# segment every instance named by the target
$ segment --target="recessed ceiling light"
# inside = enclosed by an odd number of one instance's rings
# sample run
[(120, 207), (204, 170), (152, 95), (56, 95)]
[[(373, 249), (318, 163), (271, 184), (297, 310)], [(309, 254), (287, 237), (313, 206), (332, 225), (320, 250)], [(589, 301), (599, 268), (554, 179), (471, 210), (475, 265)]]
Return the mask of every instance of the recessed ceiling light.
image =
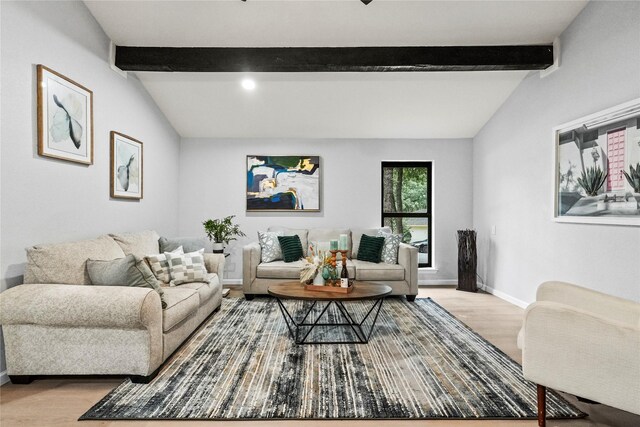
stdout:
[(255, 89), (256, 85), (255, 81), (254, 80), (249, 78), (244, 78), (241, 83), (243, 88), (246, 90), (251, 90)]

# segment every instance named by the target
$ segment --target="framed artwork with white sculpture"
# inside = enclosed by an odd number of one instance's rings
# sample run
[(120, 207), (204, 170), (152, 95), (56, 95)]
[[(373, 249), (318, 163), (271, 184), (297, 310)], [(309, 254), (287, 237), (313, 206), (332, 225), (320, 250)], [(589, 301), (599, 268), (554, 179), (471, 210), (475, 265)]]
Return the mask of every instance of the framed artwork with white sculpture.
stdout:
[(37, 113), (38, 135), (38, 155), (89, 165), (93, 164), (93, 92), (85, 87), (57, 72), (43, 65), (37, 65)]
[(567, 222), (640, 226), (640, 98), (564, 124), (554, 128), (555, 148), (555, 170), (554, 219), (559, 222)]
[(111, 131), (110, 168), (110, 193), (112, 198), (143, 199), (143, 143), (129, 136), (115, 131)]

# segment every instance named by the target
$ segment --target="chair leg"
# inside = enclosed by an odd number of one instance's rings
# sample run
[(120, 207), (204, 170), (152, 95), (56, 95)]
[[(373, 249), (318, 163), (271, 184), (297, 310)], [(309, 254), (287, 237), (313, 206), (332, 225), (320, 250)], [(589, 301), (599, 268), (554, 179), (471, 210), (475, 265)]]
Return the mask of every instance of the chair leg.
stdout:
[(546, 427), (546, 387), (539, 384), (537, 386), (537, 403), (538, 427)]

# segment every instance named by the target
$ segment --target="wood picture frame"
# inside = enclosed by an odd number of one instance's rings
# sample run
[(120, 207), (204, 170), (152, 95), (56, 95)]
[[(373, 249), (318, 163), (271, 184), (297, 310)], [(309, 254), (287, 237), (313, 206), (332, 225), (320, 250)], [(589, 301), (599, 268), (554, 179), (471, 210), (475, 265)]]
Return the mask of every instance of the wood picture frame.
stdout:
[(638, 184), (640, 177), (640, 97), (630, 101), (558, 126), (553, 129), (554, 147), (554, 163), (553, 220), (557, 222), (640, 226), (640, 188)]
[(110, 195), (112, 198), (135, 199), (139, 200), (143, 198), (143, 143), (138, 140), (120, 132), (110, 131)]
[(37, 117), (38, 139), (38, 155), (88, 165), (93, 165), (94, 155), (93, 112), (93, 92), (85, 87), (65, 76), (41, 64), (37, 64)]

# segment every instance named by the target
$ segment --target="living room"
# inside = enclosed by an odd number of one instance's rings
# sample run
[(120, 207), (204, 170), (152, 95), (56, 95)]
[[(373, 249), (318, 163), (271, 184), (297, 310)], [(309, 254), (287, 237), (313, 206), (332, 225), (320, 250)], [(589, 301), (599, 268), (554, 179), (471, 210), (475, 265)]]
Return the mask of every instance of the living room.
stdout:
[[(368, 368), (367, 359), (345, 361), (345, 384), (385, 397), (385, 404), (354, 398), (352, 408), (326, 402), (327, 413), (302, 407), (290, 413), (278, 398), (307, 388), (259, 390), (243, 385), (247, 404), (235, 402), (234, 392), (200, 377), (186, 388), (207, 384), (233, 408), (249, 408), (258, 401), (269, 407), (265, 415), (255, 412), (241, 416), (202, 409), (190, 399), (194, 412), (159, 416), (145, 403), (136, 414), (90, 411), (98, 402), (132, 390), (125, 374), (105, 377), (30, 371), (26, 362), (13, 372), (4, 355), (8, 346), (38, 349), (34, 330), (7, 335), (9, 309), (2, 305), (0, 424), (5, 425), (70, 425), (86, 414), (83, 423), (124, 424), (161, 419), (185, 424), (228, 420), (292, 425), (331, 422), (391, 425), (428, 424), (535, 425), (537, 400), (535, 367), (517, 343), (527, 307), (540, 299), (542, 282), (569, 282), (596, 293), (588, 311), (622, 304), (632, 324), (621, 336), (623, 347), (610, 340), (601, 344), (617, 353), (598, 365), (598, 349), (582, 355), (566, 330), (559, 345), (549, 336), (552, 358), (539, 365), (552, 373), (566, 365), (592, 366), (575, 389), (565, 389), (552, 378), (547, 385), (548, 422), (553, 425), (638, 425), (640, 418), (618, 395), (640, 402), (640, 386), (627, 388), (614, 381), (638, 380), (640, 369), (622, 356), (640, 352), (640, 216), (637, 205), (632, 213), (574, 216), (563, 204), (571, 192), (602, 206), (633, 203), (634, 163), (640, 163), (637, 104), (640, 96), (640, 1), (475, 2), (399, 1), (226, 1), (193, 2), (1, 1), (1, 37), (1, 302), (9, 301), (4, 292), (34, 285), (25, 274), (31, 261), (24, 249), (151, 230), (166, 238), (207, 239), (203, 221), (231, 216), (243, 233), (224, 247), (224, 255), (203, 257), (208, 273), (217, 273), (217, 285), (231, 290), (212, 314), (200, 311), (164, 350), (149, 384), (172, 385), (171, 372), (184, 364), (187, 354), (200, 363), (207, 353), (195, 345), (206, 338), (233, 342), (243, 331), (232, 311), (247, 316), (246, 330), (260, 327), (257, 316), (269, 306), (271, 333), (282, 341), (264, 346), (294, 363), (296, 352), (317, 351), (318, 360), (330, 356), (332, 344), (297, 345), (291, 338), (276, 296), (266, 297), (271, 281), (249, 289), (253, 268), (248, 250), (270, 226), (301, 230), (337, 230), (327, 239), (300, 239), (305, 256), (313, 240), (339, 241), (346, 234), (358, 281), (356, 231), (395, 224), (384, 220), (384, 162), (427, 162), (431, 179), (424, 182), (428, 229), (424, 253), (407, 247), (406, 289), (393, 285), (365, 344), (339, 344), (361, 356), (404, 319), (410, 325), (416, 310), (425, 310), (461, 335), (459, 346), (446, 354), (490, 354), (494, 345), (502, 353), (480, 367), (480, 371), (517, 369), (528, 411), (499, 413), (473, 400), (471, 392), (451, 401), (460, 412), (426, 411), (418, 397), (404, 396), (406, 390), (431, 396), (442, 392), (425, 387), (417, 366), (426, 348), (418, 348), (431, 324), (421, 317), (424, 328), (398, 347), (416, 352), (404, 368), (379, 359), (375, 365), (398, 371), (387, 378), (407, 378), (376, 388), (371, 380), (346, 377)], [(513, 55), (518, 64), (488, 65), (476, 56), (465, 67), (451, 63), (425, 71), (425, 63), (411, 56), (403, 71), (375, 69), (363, 61), (348, 71), (310, 71), (301, 60), (299, 71), (251, 71), (261, 60), (246, 52), (245, 71), (201, 71), (125, 71), (118, 67), (119, 47), (234, 48), (273, 48), (370, 47), (376, 61), (393, 57), (378, 47), (408, 47), (467, 46), (470, 52), (491, 45), (509, 47), (544, 46), (554, 54), (543, 66)], [(247, 168), (252, 156), (316, 156), (319, 160), (318, 209), (249, 209)], [(607, 174), (591, 196), (578, 182), (579, 170), (606, 168), (613, 155), (586, 140), (592, 121), (606, 127), (611, 115), (629, 121), (621, 195), (606, 194)], [(54, 119), (55, 108), (71, 141), (84, 124), (85, 158), (51, 155), (40, 145), (43, 117)], [(77, 124), (67, 101), (39, 103), (40, 85), (46, 74), (90, 96), (85, 121)], [(459, 291), (459, 229), (477, 232), (477, 293)], [(61, 311), (81, 305), (74, 295), (67, 303), (51, 293), (25, 296), (14, 316), (46, 312), (33, 309), (36, 300)], [(141, 149), (131, 169), (114, 164), (112, 144), (119, 138)], [(492, 384), (487, 398), (500, 407), (506, 396), (518, 401), (520, 395)], [(140, 177), (137, 196), (119, 195), (114, 182), (130, 184), (130, 170)], [(581, 136), (585, 155), (568, 153), (576, 144), (562, 144), (570, 131)], [(593, 323), (576, 323), (588, 331), (586, 342), (596, 345), (603, 333)], [(44, 347), (52, 360), (70, 356), (52, 345)], [(221, 365), (228, 381), (249, 376)], [(8, 377), (35, 376), (30, 384), (12, 384)], [(606, 391), (612, 400), (589, 394), (594, 387)], [(446, 372), (469, 381), (479, 381), (471, 374)], [(406, 231), (407, 244), (422, 240)], [(42, 339), (56, 341), (55, 333), (45, 331)], [(230, 364), (240, 353), (228, 350)], [(253, 348), (256, 361), (265, 355)], [(482, 336), (477, 348), (468, 343)], [(615, 315), (609, 325), (624, 322)]]

